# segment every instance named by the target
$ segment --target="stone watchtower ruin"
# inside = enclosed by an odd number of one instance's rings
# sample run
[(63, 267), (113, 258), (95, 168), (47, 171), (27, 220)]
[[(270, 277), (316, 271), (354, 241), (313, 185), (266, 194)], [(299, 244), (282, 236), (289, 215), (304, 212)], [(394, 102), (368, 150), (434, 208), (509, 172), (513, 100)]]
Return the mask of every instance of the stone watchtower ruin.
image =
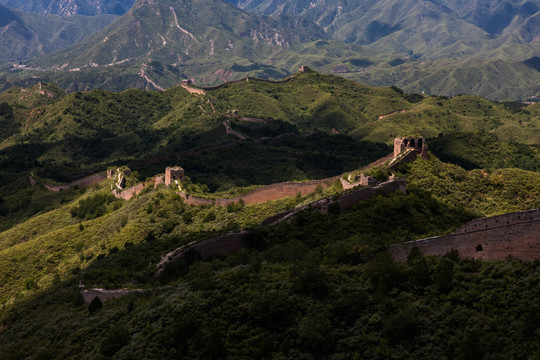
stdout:
[(423, 137), (399, 137), (394, 139), (394, 159), (400, 154), (410, 150), (414, 151), (417, 155), (421, 156), (425, 160), (429, 159), (427, 143)]
[(176, 166), (174, 167), (167, 167), (165, 171), (165, 185), (168, 186), (176, 181), (180, 181), (181, 182), (185, 181), (185, 176), (183, 168), (179, 167), (180, 166)]
[(311, 72), (311, 71), (310, 67), (306, 66), (307, 65), (303, 65), (299, 67), (299, 71), (300, 73), (304, 73)]

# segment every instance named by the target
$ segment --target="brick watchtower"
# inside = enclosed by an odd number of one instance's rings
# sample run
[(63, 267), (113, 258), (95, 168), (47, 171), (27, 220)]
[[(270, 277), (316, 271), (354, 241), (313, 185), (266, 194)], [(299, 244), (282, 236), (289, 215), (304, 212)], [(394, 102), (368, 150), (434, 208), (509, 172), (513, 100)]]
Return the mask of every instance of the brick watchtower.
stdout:
[(181, 182), (185, 181), (184, 169), (178, 166), (174, 166), (176, 167), (167, 167), (165, 171), (165, 185), (168, 186), (172, 183), (176, 181), (180, 181)]
[(416, 153), (426, 160), (429, 158), (428, 151), (428, 147), (426, 142), (423, 137), (399, 137), (394, 139), (394, 157), (397, 157), (400, 153), (410, 149), (416, 151)]

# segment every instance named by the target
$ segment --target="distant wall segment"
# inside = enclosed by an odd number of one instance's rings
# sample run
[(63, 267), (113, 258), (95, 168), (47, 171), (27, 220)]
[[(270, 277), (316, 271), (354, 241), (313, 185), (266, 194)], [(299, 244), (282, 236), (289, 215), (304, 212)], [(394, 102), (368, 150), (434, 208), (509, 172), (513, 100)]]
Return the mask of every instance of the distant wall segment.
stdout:
[(540, 257), (540, 209), (533, 210), (513, 213), (473, 220), (459, 228), (451, 235), (434, 237), (390, 246), (390, 251), (395, 260), (399, 262), (406, 262), (409, 251), (414, 247), (418, 247), (421, 253), (425, 255), (436, 255), (441, 256), (455, 249), (462, 258), (467, 258), (489, 260), (505, 260), (508, 256), (525, 261), (532, 261)]

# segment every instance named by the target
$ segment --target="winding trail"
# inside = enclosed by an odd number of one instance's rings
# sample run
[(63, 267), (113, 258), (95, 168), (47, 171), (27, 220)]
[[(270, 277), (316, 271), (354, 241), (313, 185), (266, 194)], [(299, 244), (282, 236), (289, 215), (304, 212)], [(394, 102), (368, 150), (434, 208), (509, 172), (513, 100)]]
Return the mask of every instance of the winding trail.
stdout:
[(194, 41), (199, 42), (194, 36), (194, 35), (179, 25), (178, 18), (174, 8), (173, 7), (169, 7), (172, 12), (175, 20), (175, 24), (178, 29), (182, 32), (186, 34), (191, 37)]

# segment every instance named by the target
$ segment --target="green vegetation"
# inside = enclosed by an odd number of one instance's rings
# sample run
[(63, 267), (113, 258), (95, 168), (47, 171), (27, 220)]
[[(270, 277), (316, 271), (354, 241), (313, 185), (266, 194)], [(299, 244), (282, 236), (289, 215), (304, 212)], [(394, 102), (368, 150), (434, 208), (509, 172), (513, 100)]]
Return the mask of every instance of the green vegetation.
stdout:
[[(385, 252), (390, 244), (450, 233), (473, 218), (540, 207), (540, 179), (536, 132), (540, 115), (536, 105), (513, 108), (471, 96), (411, 98), (398, 89), (366, 87), (340, 78), (307, 72), (281, 84), (253, 81), (227, 85), (203, 95), (193, 95), (178, 86), (160, 93), (132, 90), (114, 93), (99, 90), (42, 98), (39, 92), (20, 99), (16, 88), (0, 95), (1, 119), (17, 124), (0, 145), (0, 352), (10, 359), (39, 358), (96, 359), (159, 358), (298, 358), (368, 359), (403, 358), (523, 358), (538, 353), (538, 263), (462, 261), (453, 254), (436, 259), (412, 253), (408, 264), (396, 265)], [(189, 179), (183, 186), (190, 194), (209, 198), (238, 196), (268, 183), (323, 178), (357, 170), (390, 153), (394, 135), (423, 134), (433, 151), (429, 161), (419, 159), (399, 167), (396, 175), (407, 179), (407, 193), (395, 193), (366, 200), (342, 212), (334, 205), (326, 215), (316, 211), (302, 211), (289, 221), (266, 227), (259, 224), (271, 216), (343, 192), (335, 185), (306, 197), (298, 196), (254, 205), (240, 203), (223, 206), (188, 206), (172, 188), (148, 184), (141, 193), (127, 202), (112, 197), (113, 178), (85, 188), (49, 193), (43, 185), (70, 181), (112, 167), (128, 166), (132, 172), (128, 185), (163, 172), (165, 166), (182, 165)], [(182, 260), (167, 263), (158, 275), (158, 263), (169, 260), (164, 254), (194, 242), (243, 228), (248, 232), (248, 248), (228, 256), (200, 261), (201, 254), (191, 249)], [(80, 293), (82, 287), (142, 289), (121, 299), (85, 304)], [(249, 138), (243, 141), (226, 133), (223, 121)], [(383, 179), (390, 173), (378, 166), (366, 172)], [(442, 162), (453, 156), (457, 165)], [(30, 186), (29, 175), (38, 182)]]
[(502, 141), (492, 134), (486, 133), (456, 133), (454, 134), (440, 137), (429, 141), (429, 148), (443, 161), (459, 165), (468, 170), (478, 168), (489, 169), (512, 168), (519, 168), (527, 170), (540, 171), (540, 148), (536, 145), (529, 145), (512, 142), (508, 142)]
[[(267, 358), (285, 356), (383, 359), (390, 354), (423, 358), (475, 358), (483, 356), (525, 357), (537, 352), (538, 312), (534, 302), (538, 295), (538, 263), (463, 261), (451, 254), (444, 259), (411, 255), (408, 265), (396, 265), (384, 253), (384, 245), (451, 231), (474, 216), (468, 209), (469, 200), (456, 198), (457, 207), (429, 195), (438, 188), (418, 187), (419, 180), (412, 176), (409, 194), (398, 193), (360, 203), (343, 213), (335, 212), (325, 215), (315, 212), (302, 213), (290, 222), (267, 228), (251, 227), (251, 248), (227, 257), (201, 262), (195, 254), (190, 260), (173, 263), (157, 278), (153, 276), (159, 256), (182, 244), (211, 234), (204, 229), (223, 228), (228, 218), (234, 221), (259, 214), (265, 208), (277, 211), (279, 203), (242, 207), (233, 212), (223, 208), (200, 208), (183, 205), (171, 191), (149, 191), (104, 217), (85, 222), (83, 232), (77, 226), (70, 233), (76, 243), (99, 229), (103, 239), (92, 238), (80, 251), (86, 258), (50, 285), (27, 273), (23, 286), (27, 296), (3, 311), (0, 349), (15, 359), (24, 358), (32, 353), (46, 354), (51, 358), (98, 358), (109, 355), (118, 358)], [(115, 288), (125, 286), (160, 290), (133, 295), (103, 303), (82, 304), (76, 285), (80, 283)], [(458, 171), (457, 167), (417, 160), (406, 172), (424, 168), (434, 170), (422, 174), (426, 183), (431, 183), (445, 171)], [(127, 213), (130, 217), (124, 227), (109, 227)], [(184, 223), (180, 214), (191, 213), (193, 223)], [(479, 200), (491, 195), (490, 188), (476, 194)], [(475, 182), (475, 175), (461, 170), (469, 182)], [(512, 187), (503, 177), (503, 188)], [(531, 193), (538, 203), (540, 195)], [(69, 248), (64, 241), (62, 253)]]

